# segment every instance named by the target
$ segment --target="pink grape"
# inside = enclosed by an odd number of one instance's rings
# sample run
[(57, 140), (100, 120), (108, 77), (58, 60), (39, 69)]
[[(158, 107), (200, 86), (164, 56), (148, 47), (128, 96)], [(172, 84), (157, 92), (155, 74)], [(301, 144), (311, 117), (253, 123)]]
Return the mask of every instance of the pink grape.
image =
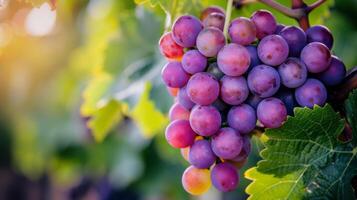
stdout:
[(184, 86), (190, 78), (188, 74), (184, 71), (180, 62), (170, 62), (166, 64), (162, 70), (161, 75), (164, 82), (168, 87), (180, 88)]
[(329, 49), (323, 44), (319, 42), (312, 42), (305, 46), (301, 53), (301, 59), (305, 64), (309, 72), (314, 73), (319, 73), (324, 71), (328, 68), (331, 61), (331, 53)]
[(256, 28), (254, 24), (250, 19), (244, 17), (240, 17), (235, 19), (231, 22), (231, 23), (228, 30), (229, 35), (233, 43), (236, 43), (242, 45), (248, 45), (255, 41), (256, 37)]
[(217, 28), (213, 27), (209, 27), (202, 30), (197, 37), (197, 48), (200, 52), (202, 54), (207, 57), (213, 57), (217, 55), (217, 54), (220, 50), (225, 44), (225, 37), (222, 31)]
[(195, 103), (201, 105), (209, 105), (211, 104), (218, 98), (219, 94), (219, 84), (215, 77), (212, 75), (206, 72), (199, 72), (192, 76), (188, 82), (187, 87), (187, 93), (191, 100)]
[(161, 54), (166, 57), (166, 58), (175, 60), (179, 59), (183, 56), (184, 52), (183, 47), (180, 46), (173, 40), (171, 31), (170, 33), (169, 31), (168, 33), (166, 33), (160, 38), (159, 42), (159, 46)]
[(211, 175), (212, 184), (220, 191), (225, 192), (233, 191), (238, 186), (239, 180), (239, 175), (236, 169), (232, 164), (225, 162), (223, 163), (216, 164), (212, 170)]
[(265, 127), (270, 128), (276, 128), (280, 127), (287, 117), (287, 110), (284, 103), (279, 99), (272, 97), (265, 99), (260, 102), (257, 108), (257, 115), (258, 119)]
[(196, 39), (199, 33), (203, 28), (203, 26), (200, 20), (195, 17), (191, 15), (186, 15), (179, 17), (174, 23), (172, 29), (172, 34), (173, 38), (178, 45), (188, 48), (196, 45)]
[(198, 134), (202, 136), (210, 136), (216, 133), (219, 129), (221, 125), (221, 116), (218, 110), (213, 106), (202, 106), (196, 105), (192, 110), (190, 116), (190, 124), (193, 130)]
[(215, 27), (223, 31), (225, 20), (225, 16), (224, 14), (215, 12), (208, 15), (203, 22), (204, 27)]
[(211, 142), (213, 152), (219, 157), (223, 159), (231, 159), (237, 156), (240, 152), (242, 148), (243, 144), (243, 140), (240, 134), (232, 128), (227, 127), (225, 128), (221, 128), (217, 133), (217, 134), (212, 137), (212, 144)]
[(226, 103), (232, 105), (238, 105), (245, 101), (249, 95), (249, 91), (246, 79), (242, 77), (222, 76), (224, 77), (220, 80), (221, 84), (221, 99)]
[(207, 65), (207, 58), (201, 54), (198, 50), (188, 50), (184, 55), (182, 59), (182, 64), (183, 68), (187, 73), (191, 74), (195, 74), (195, 73), (204, 71)]
[(258, 55), (261, 61), (264, 63), (268, 65), (275, 66), (282, 64), (287, 58), (289, 54), (289, 47), (286, 41), (281, 36), (277, 35), (271, 35), (264, 37), (259, 44), (257, 49)]
[(241, 104), (241, 105), (233, 107), (232, 107), (228, 113), (228, 125), (233, 128), (237, 130), (239, 133), (243, 134), (247, 134), (249, 133), (255, 128), (257, 119), (256, 116), (255, 110), (250, 106), (246, 104)]
[(225, 74), (229, 76), (238, 76), (242, 75), (248, 70), (250, 63), (250, 55), (248, 51), (245, 47), (238, 44), (233, 43), (225, 45), (218, 54), (217, 59), (217, 63), (221, 71)]
[(166, 129), (165, 134), (166, 139), (171, 146), (175, 148), (184, 148), (189, 146), (193, 144), (195, 139), (196, 134), (195, 133), (190, 126), (190, 124), (188, 120), (175, 120), (168, 125)]
[(194, 144), (190, 147), (189, 156), (189, 162), (194, 166), (201, 169), (206, 168), (208, 168), (213, 165), (216, 160), (216, 157), (211, 148), (211, 144), (210, 143), (208, 140), (198, 140), (194, 142)]
[(274, 34), (277, 28), (277, 25), (275, 17), (272, 14), (272, 13), (266, 10), (259, 10), (255, 12), (252, 14), (251, 19), (255, 25), (257, 30), (257, 38), (260, 39), (261, 39), (268, 35)]
[(193, 195), (200, 195), (208, 191), (211, 186), (210, 173), (211, 172), (207, 169), (200, 169), (193, 166), (189, 166), (184, 172), (182, 178), (182, 184), (185, 190), (189, 193)]
[(169, 117), (170, 121), (179, 120), (177, 119), (189, 120), (190, 112), (189, 110), (184, 107), (180, 104), (178, 103), (174, 103), (176, 104), (173, 104), (169, 111)]

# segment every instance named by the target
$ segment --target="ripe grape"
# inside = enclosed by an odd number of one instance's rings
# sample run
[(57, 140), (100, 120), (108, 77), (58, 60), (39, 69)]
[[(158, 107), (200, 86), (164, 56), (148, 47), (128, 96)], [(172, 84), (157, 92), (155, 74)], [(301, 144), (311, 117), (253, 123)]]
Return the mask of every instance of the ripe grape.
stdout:
[(185, 190), (189, 193), (193, 195), (200, 195), (208, 191), (211, 186), (210, 173), (211, 172), (207, 169), (199, 169), (193, 166), (189, 166), (184, 172), (182, 178), (182, 184)]
[(182, 59), (182, 66), (185, 71), (190, 74), (195, 74), (195, 73), (204, 71), (207, 65), (207, 58), (201, 54), (198, 50), (188, 50), (184, 55)]
[(226, 159), (231, 159), (237, 156), (240, 152), (242, 148), (243, 142), (243, 140), (239, 133), (233, 129), (229, 127), (225, 128), (221, 128), (217, 133), (217, 134), (212, 136), (212, 141), (211, 143), (213, 152), (218, 156), (221, 158)]
[(245, 101), (247, 98), (249, 94), (249, 90), (248, 88), (246, 79), (243, 77), (239, 77), (225, 76), (220, 80), (221, 86), (221, 99), (226, 103), (232, 105), (238, 105)]
[(237, 130), (239, 133), (243, 134), (247, 134), (249, 133), (255, 128), (257, 119), (256, 116), (255, 110), (250, 106), (246, 104), (243, 104), (238, 106), (232, 107), (228, 113), (228, 125), (233, 128)]
[(211, 148), (211, 145), (209, 141), (207, 140), (198, 140), (190, 147), (189, 156), (189, 163), (197, 168), (203, 169), (204, 168), (208, 168), (213, 165), (216, 159), (216, 157)]
[(180, 62), (168, 62), (164, 67), (161, 72), (162, 78), (166, 85), (169, 87), (181, 88), (182, 87), (186, 84), (189, 79), (189, 75), (184, 71)]
[(193, 108), (191, 112), (189, 121), (192, 128), (196, 133), (202, 136), (210, 136), (216, 133), (219, 129), (221, 125), (221, 116), (218, 110), (213, 106), (200, 106), (198, 105)]
[(211, 63), (208, 68), (207, 71), (207, 72), (211, 74), (218, 80), (220, 80), (224, 75), (224, 74), (219, 68), (217, 63), (215, 62), (213, 63)]
[(259, 10), (255, 12), (254, 12), (250, 19), (252, 20), (256, 27), (257, 33), (257, 38), (260, 39), (261, 39), (266, 36), (272, 34), (274, 34), (277, 28), (277, 25), (275, 17), (272, 14), (272, 13), (266, 10)]
[(330, 31), (327, 27), (321, 25), (317, 25), (309, 28), (306, 32), (307, 36), (307, 40), (309, 43), (314, 42), (320, 42), (324, 44), (330, 49), (332, 48), (334, 39)]
[(258, 56), (257, 50), (256, 46), (250, 45), (248, 46), (246, 46), (246, 48), (248, 51), (250, 55), (250, 65), (248, 71), (249, 71), (254, 67), (261, 64), (261, 62)]
[(342, 81), (346, 74), (346, 68), (344, 64), (338, 57), (334, 56), (332, 56), (332, 59), (330, 64), (327, 70), (323, 71), (322, 73), (318, 74), (318, 78), (325, 84), (329, 86), (333, 86), (338, 84)]
[(286, 89), (282, 89), (284, 90), (280, 90), (276, 95), (276, 97), (282, 101), (285, 105), (287, 110), (288, 115), (293, 116), (294, 113), (293, 112), (294, 108), (298, 105), (297, 104), (295, 100), (294, 91)]
[(319, 42), (312, 42), (305, 46), (301, 53), (301, 59), (305, 64), (309, 72), (314, 73), (319, 73), (325, 71), (328, 67), (331, 61), (331, 53), (329, 49), (323, 44)]
[(182, 148), (187, 147), (193, 144), (195, 137), (195, 133), (190, 126), (190, 124), (188, 120), (176, 120), (172, 122), (171, 122), (166, 129), (165, 134), (166, 139), (171, 146), (175, 148)]
[(248, 70), (250, 63), (250, 56), (248, 51), (245, 47), (238, 44), (232, 43), (224, 46), (218, 54), (217, 59), (217, 63), (221, 71), (225, 74), (229, 76), (239, 76), (243, 74)]
[(280, 127), (287, 117), (287, 111), (284, 103), (279, 99), (272, 97), (265, 99), (260, 102), (257, 108), (257, 115), (258, 119), (265, 127), (270, 128), (276, 128)]
[(202, 11), (200, 18), (203, 22), (211, 13), (216, 13), (225, 14), (225, 12), (221, 7), (215, 6), (211, 6), (209, 7), (208, 7)]
[(265, 65), (258, 65), (251, 70), (248, 75), (248, 84), (249, 88), (253, 94), (255, 94), (262, 98), (264, 98), (272, 96), (277, 92), (280, 86), (280, 78), (278, 72), (273, 68), (269, 66)]
[(251, 145), (249, 136), (244, 136), (243, 139), (243, 147), (240, 153), (237, 157), (233, 158), (232, 161), (239, 162), (241, 162), (247, 159), (251, 151)]
[(300, 86), (306, 81), (307, 77), (307, 70), (305, 64), (302, 63), (299, 59), (295, 58), (288, 58), (285, 62), (278, 67), (278, 71), (280, 75), (281, 79), (281, 83), (285, 86), (289, 88), (296, 88)]
[(194, 101), (193, 103), (187, 93), (187, 87), (184, 87), (180, 89), (178, 93), (177, 99), (179, 104), (181, 105), (188, 110), (191, 110), (195, 104)]
[(189, 48), (195, 46), (196, 42), (196, 39), (199, 33), (203, 28), (203, 26), (199, 19), (193, 16), (189, 15), (185, 15), (180, 17), (174, 22), (172, 29), (172, 34), (173, 38), (177, 44), (183, 47)]
[(175, 60), (179, 59), (183, 56), (184, 52), (183, 47), (180, 46), (173, 40), (171, 32), (168, 32), (161, 37), (159, 41), (159, 48), (162, 55), (169, 59)]
[(268, 65), (275, 66), (279, 65), (284, 62), (287, 58), (289, 54), (289, 47), (286, 41), (281, 36), (277, 35), (270, 35), (265, 37), (260, 41), (260, 42), (257, 49), (258, 55), (258, 56), (262, 62)]
[(287, 26), (289, 27), (285, 27), (279, 34), (280, 35), (284, 38), (287, 43), (289, 47), (289, 55), (295, 57), (299, 57), (300, 55), (301, 50), (303, 49), (306, 44), (307, 41), (305, 33), (301, 28), (294, 26)]
[(325, 104), (327, 97), (327, 92), (325, 86), (319, 81), (315, 79), (308, 79), (302, 86), (296, 89), (295, 93), (295, 97), (299, 105), (303, 107), (305, 106), (311, 108), (316, 104), (317, 105), (322, 106)]
[(219, 191), (226, 192), (232, 191), (238, 186), (239, 180), (239, 175), (236, 169), (232, 164), (225, 162), (224, 163), (220, 163), (215, 165), (211, 172), (211, 177), (212, 183)]
[(239, 17), (232, 21), (229, 27), (228, 32), (231, 39), (233, 43), (236, 43), (242, 45), (248, 45), (255, 41), (256, 37), (256, 28), (254, 24), (250, 19), (243, 17)]
[(212, 57), (216, 56), (219, 51), (225, 44), (225, 37), (222, 31), (217, 28), (213, 27), (209, 27), (202, 30), (197, 37), (197, 48), (204, 56), (208, 57)]
[(215, 27), (223, 31), (225, 20), (225, 15), (221, 13), (220, 13), (215, 12), (208, 15), (203, 22), (204, 27)]
[(184, 107), (180, 104), (179, 103), (174, 103), (170, 109), (169, 113), (169, 117), (170, 121), (172, 121), (180, 119), (189, 120), (190, 112), (189, 110)]
[(259, 96), (254, 94), (250, 94), (247, 99), (246, 102), (249, 105), (255, 109), (256, 109), (258, 105), (258, 104), (264, 99), (260, 97)]
[(192, 76), (188, 82), (187, 87), (187, 93), (191, 100), (195, 103), (201, 105), (209, 105), (215, 101), (218, 98), (219, 94), (219, 84), (217, 80), (216, 80), (214, 76), (206, 72), (199, 72)]

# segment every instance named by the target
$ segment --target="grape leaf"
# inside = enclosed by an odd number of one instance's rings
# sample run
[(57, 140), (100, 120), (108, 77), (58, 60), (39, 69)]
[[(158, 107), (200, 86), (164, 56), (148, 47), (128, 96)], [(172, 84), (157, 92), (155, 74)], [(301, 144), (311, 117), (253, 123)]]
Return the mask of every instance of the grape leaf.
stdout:
[(337, 140), (338, 135), (341, 133), (344, 127), (344, 122), (329, 104), (323, 107), (314, 106), (314, 109), (300, 108), (295, 108), (295, 117), (289, 117), (282, 127), (275, 129), (267, 129), (266, 134), (270, 139), (265, 143), (266, 147), (261, 153), (263, 160), (259, 162), (257, 166), (246, 171), (245, 176), (253, 182), (247, 187), (246, 192), (250, 195), (249, 199), (253, 200), (258, 199), (300, 199), (304, 198), (311, 199), (354, 199), (352, 188), (350, 182), (354, 174), (357, 174), (357, 148), (350, 143), (343, 144)]
[(356, 147), (357, 143), (357, 90), (354, 90), (350, 95), (347, 101), (346, 102), (346, 107), (347, 119), (353, 131), (352, 132), (353, 136), (352, 137), (352, 142)]

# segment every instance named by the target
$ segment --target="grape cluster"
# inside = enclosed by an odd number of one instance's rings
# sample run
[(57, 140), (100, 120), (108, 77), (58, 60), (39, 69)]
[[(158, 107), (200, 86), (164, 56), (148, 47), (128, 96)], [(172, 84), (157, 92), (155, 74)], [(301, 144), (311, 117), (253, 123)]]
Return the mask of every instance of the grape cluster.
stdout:
[(162, 70), (162, 78), (171, 93), (176, 99), (169, 113), (170, 123), (167, 128), (165, 134), (168, 143), (175, 148), (180, 148), (183, 156), (192, 165), (183, 172), (182, 182), (184, 189), (188, 192), (195, 195), (201, 194), (208, 190), (211, 183), (219, 190), (225, 192), (233, 190), (237, 187), (239, 180), (238, 170), (244, 165), (251, 150), (250, 134), (255, 127), (279, 128), (289, 115), (293, 115), (293, 108), (298, 106), (312, 108), (315, 104), (323, 106), (327, 99), (327, 87), (333, 86), (340, 83), (346, 74), (345, 66), (341, 60), (331, 54), (333, 39), (332, 35), (326, 27), (318, 25), (310, 28), (305, 32), (301, 28), (294, 26), (285, 26), (277, 23), (275, 18), (269, 11), (263, 10), (256, 11), (250, 18), (239, 17), (231, 21), (228, 30), (228, 39), (224, 34), (225, 13), (220, 7), (208, 7), (202, 13), (200, 19), (190, 15), (181, 16), (174, 22), (171, 32), (165, 33), (160, 40), (159, 45), (161, 53), (169, 61)]

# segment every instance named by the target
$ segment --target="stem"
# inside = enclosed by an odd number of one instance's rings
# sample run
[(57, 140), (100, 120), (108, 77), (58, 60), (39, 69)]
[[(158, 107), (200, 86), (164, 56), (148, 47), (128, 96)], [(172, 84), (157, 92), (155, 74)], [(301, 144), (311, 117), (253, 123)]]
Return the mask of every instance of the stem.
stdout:
[(231, 16), (232, 9), (233, 5), (233, 0), (228, 0), (227, 4), (226, 13), (226, 17), (224, 27), (224, 32), (223, 32), (227, 42), (228, 40), (228, 29)]
[(308, 13), (312, 11), (313, 10), (318, 7), (325, 2), (327, 1), (325, 0), (317, 0), (317, 1), (312, 4), (311, 4), (306, 8), (306, 12), (308, 12)]
[(303, 14), (303, 10), (301, 9), (292, 9), (285, 6), (273, 0), (259, 0), (260, 2), (265, 4), (279, 11), (287, 16), (295, 19), (300, 18)]

